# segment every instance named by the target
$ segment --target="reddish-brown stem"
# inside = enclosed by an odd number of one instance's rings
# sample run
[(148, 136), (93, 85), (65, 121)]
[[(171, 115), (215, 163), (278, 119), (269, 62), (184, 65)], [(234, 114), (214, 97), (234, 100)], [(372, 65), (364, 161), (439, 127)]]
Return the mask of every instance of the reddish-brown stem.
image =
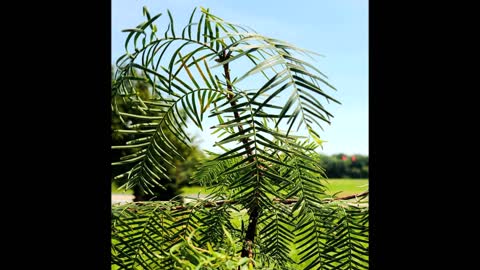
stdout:
[[(249, 215), (250, 213), (249, 222), (245, 237), (245, 243), (241, 255), (243, 257), (248, 257), (249, 253), (248, 243), (253, 244), (255, 236), (258, 219), (259, 210), (257, 205), (253, 204), (252, 208), (250, 208)], [(232, 107), (236, 106), (236, 101), (232, 99), (234, 98), (230, 75), (229, 64), (227, 63), (223, 65), (228, 93), (226, 98), (229, 100)], [(244, 138), (240, 140), (244, 145), (247, 155), (250, 156), (252, 155), (252, 150), (248, 142), (248, 138)], [(229, 58), (229, 54), (224, 51), (221, 61), (225, 61)], [(238, 112), (234, 110), (234, 117), (238, 122), (240, 117)], [(243, 126), (239, 124), (238, 129), (239, 133), (243, 133)], [(253, 162), (253, 160), (250, 161)]]
[[(236, 106), (236, 101), (232, 99), (234, 98), (233, 91), (231, 83), (229, 67), (229, 63), (227, 63), (223, 65), (224, 70), (224, 74), (226, 79), (227, 91), (228, 89), (227, 99), (229, 100), (232, 107)], [(240, 141), (244, 144), (248, 156), (252, 156), (252, 150), (248, 144), (248, 140), (249, 139), (245, 138)], [(236, 110), (234, 113), (234, 117), (238, 122), (240, 117), (240, 115), (239, 114)], [(221, 61), (227, 60), (229, 56), (224, 51), (223, 57)], [(243, 127), (242, 125), (238, 125), (238, 129), (239, 133), (243, 133)]]

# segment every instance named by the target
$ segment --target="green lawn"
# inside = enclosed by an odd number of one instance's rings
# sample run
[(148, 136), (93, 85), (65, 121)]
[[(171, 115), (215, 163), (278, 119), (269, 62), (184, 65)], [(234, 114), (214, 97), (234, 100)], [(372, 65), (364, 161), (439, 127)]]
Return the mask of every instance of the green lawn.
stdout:
[(328, 181), (328, 185), (327, 185), (329, 189), (327, 192), (329, 194), (333, 194), (336, 192), (342, 191), (337, 195), (339, 196), (343, 196), (360, 193), (365, 191), (368, 190), (368, 179), (329, 179)]
[(181, 187), (182, 194), (199, 194), (197, 193), (204, 194), (208, 194), (208, 191), (207, 193), (206, 188), (198, 186), (187, 186), (182, 188)]
[[(359, 193), (368, 190), (368, 179), (329, 179), (327, 185), (328, 189), (327, 194), (333, 194), (337, 192), (342, 192), (337, 195), (340, 196), (344, 196)], [(182, 187), (182, 194), (208, 194), (205, 188), (196, 186), (190, 187)]]
[(129, 190), (125, 191), (124, 189), (119, 189), (115, 183), (112, 183), (111, 188), (111, 193), (114, 194), (126, 194), (131, 195), (133, 194), (133, 190)]
[[(336, 192), (342, 192), (337, 195), (340, 196), (344, 196), (359, 193), (368, 190), (368, 179), (329, 179), (327, 185), (328, 189), (327, 194), (333, 194)], [(187, 187), (182, 187), (182, 194), (208, 194), (205, 188), (196, 186)], [(126, 191), (118, 189), (116, 185), (112, 183), (112, 194), (133, 194), (133, 190), (128, 190)]]

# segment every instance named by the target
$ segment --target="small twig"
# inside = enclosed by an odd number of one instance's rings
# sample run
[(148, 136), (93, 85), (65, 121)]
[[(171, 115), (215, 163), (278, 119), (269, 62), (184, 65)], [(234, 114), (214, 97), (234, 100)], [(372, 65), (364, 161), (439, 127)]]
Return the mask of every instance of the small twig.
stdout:
[(342, 197), (340, 197), (332, 199), (326, 199), (329, 200), (346, 200), (355, 198), (360, 197), (366, 195), (370, 194), (369, 193), (369, 191), (367, 191), (357, 194), (350, 195)]

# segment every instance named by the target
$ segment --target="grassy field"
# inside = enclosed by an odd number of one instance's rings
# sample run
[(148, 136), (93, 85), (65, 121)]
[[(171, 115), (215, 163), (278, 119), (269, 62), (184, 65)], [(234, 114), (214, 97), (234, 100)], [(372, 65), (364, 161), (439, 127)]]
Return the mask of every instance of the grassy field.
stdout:
[(133, 194), (133, 190), (129, 190), (125, 191), (124, 189), (119, 189), (115, 183), (112, 183), (111, 188), (111, 193), (114, 194), (126, 194), (131, 195)]
[[(344, 196), (364, 192), (362, 191), (368, 190), (368, 179), (329, 179), (327, 185), (328, 189), (327, 194), (333, 194), (339, 192), (338, 196)], [(190, 187), (182, 187), (182, 194), (208, 194), (205, 188), (200, 187), (196, 186)], [(112, 194), (133, 194), (133, 190), (128, 190), (126, 191), (118, 189), (116, 185), (112, 183)]]
[[(327, 185), (328, 189), (327, 193), (331, 195), (337, 192), (341, 192), (337, 196), (344, 196), (359, 193), (368, 190), (368, 179), (329, 179)], [(182, 187), (182, 194), (208, 194), (205, 188), (194, 186), (190, 187)]]
[[(345, 196), (360, 193), (368, 190), (368, 179), (329, 179), (326, 185), (328, 189), (326, 194), (332, 195), (338, 192), (337, 197)], [(205, 196), (210, 193), (205, 188), (197, 186), (189, 186), (181, 188), (181, 194), (189, 196), (196, 197), (199, 193), (201, 197)], [(116, 185), (112, 183), (111, 190), (111, 194), (122, 195), (133, 195), (133, 190), (127, 190), (119, 189)]]
[(343, 196), (360, 193), (365, 191), (368, 190), (368, 179), (329, 179), (328, 181), (328, 185), (327, 185), (329, 189), (328, 194), (333, 194), (337, 192), (342, 192), (337, 195), (339, 196)]

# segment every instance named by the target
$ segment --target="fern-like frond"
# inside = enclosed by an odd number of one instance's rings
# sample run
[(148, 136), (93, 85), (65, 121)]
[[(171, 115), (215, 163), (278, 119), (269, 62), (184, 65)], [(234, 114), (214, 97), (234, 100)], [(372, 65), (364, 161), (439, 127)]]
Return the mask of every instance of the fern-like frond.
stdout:
[[(126, 129), (117, 131), (138, 136), (126, 145), (113, 146), (112, 149), (133, 149), (134, 153), (113, 165), (133, 164), (129, 171), (117, 177), (128, 179), (126, 189), (137, 185), (146, 192), (150, 192), (153, 185), (162, 186), (160, 179), (168, 179), (165, 166), (170, 166), (175, 158), (182, 158), (176, 146), (165, 133), (170, 133), (179, 141), (188, 146), (190, 139), (185, 130), (188, 128), (187, 120), (192, 122), (201, 129), (204, 114), (211, 106), (226, 99), (229, 93), (221, 84), (219, 78), (223, 74), (211, 70), (211, 62), (216, 63), (214, 58), (219, 57), (219, 53), (226, 44), (219, 37), (225, 31), (237, 31), (235, 26), (228, 23), (224, 23), (209, 15), (208, 10), (203, 9), (200, 18), (194, 23), (195, 9), (186, 25), (179, 36), (170, 12), (168, 12), (169, 22), (163, 35), (158, 36), (158, 29), (154, 23), (162, 14), (151, 17), (146, 8), (144, 14), (148, 20), (133, 29), (124, 30), (129, 33), (125, 45), (127, 53), (119, 58), (113, 86), (114, 97), (112, 100), (113, 108), (124, 122), (138, 121), (133, 124), (128, 125)], [(144, 80), (148, 85), (154, 98), (150, 100), (143, 100), (134, 85), (137, 80)], [(138, 111), (132, 113), (119, 110), (115, 103), (118, 96), (123, 97), (124, 103)], [(141, 72), (143, 76), (137, 76), (137, 71)], [(129, 48), (133, 48), (133, 52), (129, 52)]]
[[(352, 203), (348, 204), (343, 202), (339, 204), (339, 209), (337, 212), (337, 216), (336, 225), (328, 233), (334, 236), (325, 244), (329, 247), (330, 252), (327, 252), (330, 256), (326, 263), (335, 266), (330, 269), (355, 270), (363, 270), (369, 268), (368, 246), (369, 242), (368, 233), (368, 208), (356, 205)], [(365, 204), (365, 201), (360, 201), (361, 204)]]
[(332, 237), (326, 232), (334, 226), (335, 214), (336, 209), (323, 205), (325, 206), (306, 211), (297, 222), (296, 239), (296, 248), (299, 259), (298, 264), (307, 264), (304, 269), (306, 270), (311, 269), (329, 269), (330, 265), (328, 263), (329, 254), (328, 256), (326, 252), (327, 248), (326, 242)]
[(225, 231), (221, 228), (227, 228), (230, 232), (233, 228), (230, 220), (229, 205), (221, 205), (214, 207), (205, 207), (206, 201), (200, 200), (185, 204), (180, 204), (176, 202), (147, 202), (126, 204), (112, 207), (112, 262), (124, 269), (136, 269), (141, 266), (145, 269), (172, 269), (172, 259), (167, 251), (188, 238), (195, 246), (205, 248), (209, 245), (215, 245), (222, 246), (225, 239)]
[(238, 116), (232, 120), (216, 126), (216, 128), (223, 129), (228, 129), (232, 123), (238, 128), (239, 132), (230, 135), (215, 144), (235, 143), (236, 145), (224, 153), (216, 157), (214, 161), (218, 162), (227, 160), (234, 164), (221, 173), (238, 175), (234, 182), (228, 187), (234, 192), (232, 198), (251, 210), (259, 207), (263, 209), (273, 208), (273, 204), (269, 198), (273, 196), (277, 197), (282, 196), (276, 190), (273, 183), (286, 182), (291, 181), (281, 176), (277, 167), (282, 166), (290, 166), (277, 160), (270, 155), (274, 152), (288, 152), (288, 150), (282, 149), (273, 141), (269, 138), (273, 133), (266, 127), (255, 119), (253, 112), (253, 104), (248, 94), (244, 92), (239, 92), (233, 106), (224, 108), (225, 104), (221, 104), (213, 111), (213, 115), (234, 112)]
[(257, 64), (235, 81), (236, 86), (243, 80), (253, 76), (259, 72), (266, 72), (273, 69), (273, 76), (267, 76), (268, 81), (261, 87), (252, 98), (259, 104), (256, 110), (257, 112), (270, 103), (272, 99), (281, 95), (281, 94), (289, 96), (285, 103), (278, 108), (275, 114), (278, 118), (277, 127), (283, 119), (286, 119), (288, 127), (286, 133), (289, 134), (295, 123), (298, 123), (297, 130), (303, 125), (316, 142), (320, 140), (315, 127), (323, 128), (319, 121), (330, 123), (330, 118), (334, 116), (324, 108), (319, 99), (324, 98), (327, 102), (332, 101), (340, 104), (340, 102), (328, 94), (321, 86), (322, 85), (328, 88), (335, 89), (331, 84), (327, 82), (325, 75), (312, 65), (295, 55), (296, 54), (303, 54), (308, 56), (313, 53), (285, 42), (267, 37), (254, 33), (242, 33), (243, 38), (225, 48), (225, 51), (229, 50), (234, 52), (233, 57), (227, 59), (219, 64), (226, 64), (232, 62), (246, 55), (252, 56), (256, 54), (269, 55), (269, 57)]
[(170, 254), (174, 261), (174, 268), (180, 270), (214, 270), (251, 269), (251, 266), (257, 263), (251, 258), (240, 257), (237, 253), (235, 240), (225, 228), (220, 228), (223, 230), (225, 237), (223, 245), (214, 248), (210, 245), (207, 245), (207, 248), (199, 248), (190, 240), (194, 238), (195, 231), (190, 234), (185, 240), (177, 244), (170, 249)]
[(259, 241), (260, 253), (265, 253), (276, 263), (279, 268), (284, 268), (295, 261), (290, 258), (291, 245), (294, 241), (295, 237), (294, 230), (295, 226), (293, 223), (293, 218), (288, 207), (279, 203), (277, 203), (274, 209), (260, 216), (259, 223), (261, 227), (259, 234), (261, 241)]
[(119, 266), (122, 269), (136, 269), (140, 268), (147, 269), (173, 269), (172, 262), (169, 258), (166, 247), (170, 235), (168, 228), (173, 221), (165, 209), (168, 205), (152, 203), (139, 204), (131, 204), (112, 207), (112, 264)]
[(192, 177), (191, 184), (196, 184), (207, 187), (209, 192), (211, 191), (211, 195), (208, 197), (214, 200), (223, 199), (232, 199), (232, 191), (229, 187), (238, 179), (239, 175), (238, 173), (225, 173), (227, 170), (242, 160), (241, 157), (225, 160), (218, 160), (214, 159), (220, 155), (214, 153), (210, 153), (209, 159), (199, 166), (199, 167)]
[(314, 210), (319, 208), (324, 203), (321, 199), (326, 196), (326, 189), (325, 182), (326, 177), (324, 169), (320, 167), (318, 160), (314, 158), (317, 155), (314, 151), (317, 145), (311, 144), (301, 143), (294, 141), (283, 140), (283, 147), (290, 149), (296, 149), (296, 155), (283, 155), (283, 161), (291, 166), (291, 169), (287, 170), (283, 169), (282, 172), (283, 177), (288, 178), (292, 180), (292, 184), (285, 185), (280, 189), (284, 189), (289, 193), (284, 196), (287, 198), (297, 198), (298, 200), (293, 207), (292, 212), (299, 210), (299, 216), (301, 216), (308, 210)]
[(230, 204), (222, 204), (224, 205), (215, 206), (204, 210), (200, 222), (202, 225), (200, 232), (199, 247), (206, 247), (207, 243), (212, 246), (223, 246), (226, 237), (225, 230), (227, 230), (232, 233), (233, 236), (239, 236), (237, 230), (232, 223), (232, 217), (231, 212), (236, 211)]
[(364, 207), (366, 202), (363, 198), (358, 198), (356, 203), (350, 202), (337, 202), (335, 201), (323, 204), (318, 208), (310, 209), (298, 218), (296, 234), (296, 248), (300, 259), (298, 263), (306, 265), (304, 269), (338, 269), (359, 270), (368, 269), (368, 207)]
[(140, 97), (136, 96), (125, 99), (128, 105), (131, 105), (131, 109), (136, 111), (127, 113), (118, 109), (117, 112), (119, 116), (123, 117), (123, 121), (128, 121), (131, 123), (124, 129), (115, 132), (130, 134), (135, 137), (124, 145), (112, 146), (112, 149), (130, 149), (135, 150), (133, 154), (122, 157), (122, 160), (112, 163), (112, 165), (127, 165), (131, 164), (129, 171), (115, 177), (117, 179), (125, 178), (128, 180), (126, 189), (138, 186), (146, 192), (150, 192), (152, 186), (161, 186), (161, 179), (169, 180), (167, 172), (167, 167), (174, 167), (174, 160), (184, 158), (177, 150), (178, 145), (173, 142), (172, 137), (177, 141), (189, 147), (190, 137), (186, 132), (187, 119), (194, 121), (200, 112), (194, 104), (200, 103), (198, 98), (202, 94), (210, 93), (212, 98), (216, 97), (216, 90), (206, 89), (198, 89), (178, 96), (176, 100), (167, 100), (159, 98), (143, 101)]

